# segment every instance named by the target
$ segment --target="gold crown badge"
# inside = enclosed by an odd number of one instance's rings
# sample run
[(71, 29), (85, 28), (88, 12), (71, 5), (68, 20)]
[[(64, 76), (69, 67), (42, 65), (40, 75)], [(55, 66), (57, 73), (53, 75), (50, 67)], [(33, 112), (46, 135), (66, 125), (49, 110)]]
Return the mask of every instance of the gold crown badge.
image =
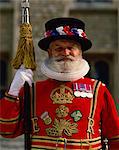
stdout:
[(72, 103), (72, 101), (74, 98), (73, 92), (72, 89), (64, 85), (60, 85), (59, 87), (54, 89), (51, 93), (50, 97), (53, 101), (53, 103), (57, 104), (61, 104)]

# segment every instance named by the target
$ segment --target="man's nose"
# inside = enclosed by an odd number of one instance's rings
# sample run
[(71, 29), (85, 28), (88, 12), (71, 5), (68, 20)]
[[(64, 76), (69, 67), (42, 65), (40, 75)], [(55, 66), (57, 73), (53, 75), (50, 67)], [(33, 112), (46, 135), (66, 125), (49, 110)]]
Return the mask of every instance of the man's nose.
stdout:
[(67, 56), (68, 55), (70, 55), (70, 51), (71, 52), (68, 48), (64, 48), (63, 50), (63, 54)]

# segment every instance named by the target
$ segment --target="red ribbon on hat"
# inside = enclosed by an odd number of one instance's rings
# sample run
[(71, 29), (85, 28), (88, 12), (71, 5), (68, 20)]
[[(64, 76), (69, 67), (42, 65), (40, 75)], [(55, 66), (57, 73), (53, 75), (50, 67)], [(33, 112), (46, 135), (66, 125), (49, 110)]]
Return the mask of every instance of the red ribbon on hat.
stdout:
[(80, 34), (84, 37), (82, 38), (87, 38), (86, 34), (87, 33), (83, 32)]
[(64, 26), (63, 31), (68, 35), (74, 35), (73, 32), (70, 31), (70, 27), (68, 26)]

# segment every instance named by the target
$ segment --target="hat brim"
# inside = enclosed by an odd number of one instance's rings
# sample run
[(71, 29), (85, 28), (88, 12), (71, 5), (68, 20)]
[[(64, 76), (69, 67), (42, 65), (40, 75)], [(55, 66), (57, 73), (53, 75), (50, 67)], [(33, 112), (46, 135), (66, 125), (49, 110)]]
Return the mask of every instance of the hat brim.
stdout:
[(50, 36), (42, 39), (38, 42), (38, 46), (43, 50), (47, 51), (51, 42), (59, 39), (63, 39), (75, 41), (79, 43), (80, 45), (81, 43), (82, 51), (85, 51), (91, 48), (92, 47), (92, 43), (89, 39), (80, 37), (75, 35), (68, 35), (70, 36), (66, 35), (62, 35), (58, 36)]

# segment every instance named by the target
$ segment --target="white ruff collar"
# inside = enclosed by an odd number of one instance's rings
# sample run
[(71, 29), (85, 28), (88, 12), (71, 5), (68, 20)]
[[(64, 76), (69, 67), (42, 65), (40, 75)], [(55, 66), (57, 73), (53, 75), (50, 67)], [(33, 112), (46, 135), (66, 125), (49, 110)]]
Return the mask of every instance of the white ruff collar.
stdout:
[(47, 67), (46, 63), (46, 59), (41, 65), (41, 72), (46, 76), (49, 78), (61, 81), (74, 81), (79, 79), (85, 76), (88, 72), (90, 68), (88, 62), (86, 60), (82, 59), (81, 62), (78, 67), (77, 71), (69, 73), (62, 73), (56, 72)]

